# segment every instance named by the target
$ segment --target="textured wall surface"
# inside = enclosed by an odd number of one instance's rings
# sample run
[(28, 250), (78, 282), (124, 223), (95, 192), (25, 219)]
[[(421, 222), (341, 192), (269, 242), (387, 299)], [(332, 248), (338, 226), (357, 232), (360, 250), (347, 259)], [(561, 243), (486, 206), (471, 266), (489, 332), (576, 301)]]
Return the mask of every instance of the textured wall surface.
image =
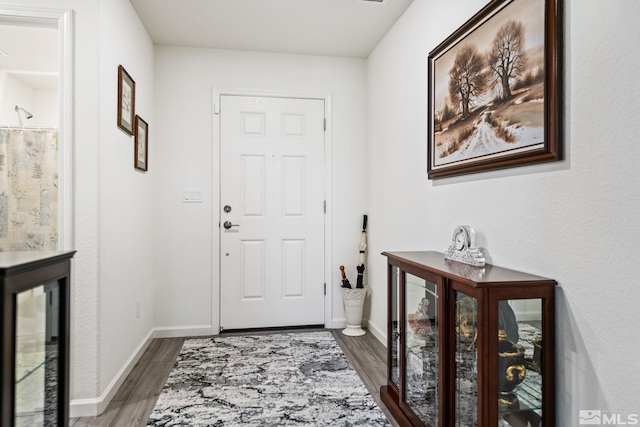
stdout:
[[(133, 172), (133, 139), (119, 131), (116, 124), (117, 66), (122, 62), (140, 81), (141, 91), (137, 96), (138, 105), (148, 122), (152, 123), (153, 45), (128, 0), (93, 2), (70, 0), (43, 1), (39, 0), (3, 0), (0, 5), (73, 11), (73, 199), (74, 203), (72, 248), (77, 250), (73, 263), (72, 287), (71, 388), (72, 403), (95, 405), (152, 328), (153, 314), (151, 307), (153, 279), (152, 254), (149, 250), (153, 236), (148, 219), (151, 214), (152, 176)], [(142, 298), (142, 315), (136, 319), (135, 298)]]
[[(635, 282), (640, 273), (637, 220), (640, 146), (634, 142), (640, 123), (634, 118), (640, 59), (632, 53), (640, 40), (640, 3), (634, 0), (565, 0), (565, 88), (564, 117), (565, 161), (431, 181), (426, 179), (427, 103), (427, 54), (484, 4), (485, 0), (438, 1), (416, 0), (367, 61), (160, 47), (153, 48), (128, 1), (32, 0), (2, 0), (2, 5), (74, 9), (74, 248), (72, 310), (72, 399), (94, 401), (104, 394), (152, 327), (185, 327), (210, 324), (215, 316), (217, 230), (213, 227), (217, 209), (216, 154), (212, 148), (212, 88), (228, 87), (278, 91), (312, 91), (333, 93), (332, 154), (333, 259), (327, 262), (353, 270), (362, 214), (368, 211), (370, 220), (368, 275), (372, 290), (370, 326), (380, 337), (386, 329), (385, 262), (381, 250), (445, 250), (456, 225), (469, 224), (477, 230), (480, 245), (487, 248), (494, 264), (554, 278), (559, 281), (557, 315), (558, 425), (577, 425), (578, 409), (640, 410), (632, 392), (638, 387), (637, 355), (640, 349), (630, 322), (640, 291)], [(115, 86), (117, 65), (122, 63), (136, 81), (139, 113), (150, 125), (150, 170), (146, 175), (133, 170), (133, 141), (115, 126)], [(199, 187), (212, 198), (201, 205), (186, 206), (179, 201), (182, 187)], [(332, 318), (343, 317), (339, 293), (334, 293)], [(338, 270), (326, 281), (337, 290)], [(136, 299), (141, 299), (141, 316), (136, 318)]]
[[(333, 168), (326, 181), (331, 185), (332, 199), (327, 202), (333, 221), (332, 244), (333, 259), (325, 260), (332, 267), (330, 277), (325, 277), (328, 287), (333, 287), (333, 319), (345, 319), (339, 290), (339, 265), (343, 264), (355, 272), (362, 216), (366, 208), (366, 166), (367, 146), (364, 136), (366, 128), (365, 60), (357, 59), (271, 54), (162, 46), (157, 46), (155, 53), (156, 82), (157, 166), (163, 171), (156, 184), (155, 216), (157, 265), (157, 286), (155, 296), (156, 327), (179, 327), (212, 325), (212, 317), (218, 319), (218, 304), (219, 274), (217, 265), (219, 241), (219, 156), (212, 133), (213, 125), (212, 90), (230, 88), (270, 92), (332, 94), (332, 114), (329, 126), (333, 143), (331, 149)], [(202, 188), (203, 204), (182, 203), (181, 194), (184, 187)]]
[[(99, 156), (99, 222), (98, 226), (99, 252), (99, 277), (98, 310), (100, 339), (98, 351), (99, 361), (99, 393), (110, 392), (122, 369), (153, 328), (153, 297), (155, 276), (153, 184), (158, 170), (154, 165), (155, 147), (158, 135), (155, 131), (154, 110), (154, 94), (153, 45), (146, 31), (128, 0), (102, 0), (100, 4), (100, 47), (99, 64), (100, 74), (99, 91), (100, 95), (99, 120), (100, 137)], [(135, 82), (135, 113), (149, 124), (149, 170), (144, 172), (134, 169), (134, 137), (117, 128), (117, 87), (118, 65), (122, 65)]]
[[(456, 225), (472, 225), (478, 234), (480, 246), (487, 248), (494, 264), (554, 278), (559, 282), (557, 305), (557, 426), (578, 425), (578, 409), (596, 409), (640, 412), (637, 400), (631, 391), (638, 389), (637, 357), (640, 347), (629, 319), (633, 315), (640, 291), (636, 284), (640, 269), (638, 262), (640, 230), (638, 222), (640, 170), (637, 166), (640, 149), (634, 137), (640, 130), (640, 124), (634, 117), (639, 82), (635, 74), (640, 60), (632, 53), (640, 40), (640, 30), (635, 23), (640, 16), (640, 3), (630, 0), (617, 0), (605, 3), (593, 0), (565, 1), (565, 67), (564, 137), (567, 151), (564, 161), (431, 181), (426, 179), (427, 110), (427, 54), (487, 2), (476, 0), (449, 2), (415, 0), (410, 8), (368, 59), (369, 129), (369, 198), (372, 228), (380, 230), (370, 237), (371, 258), (383, 250), (446, 250)], [(385, 259), (370, 260), (373, 303), (370, 324), (383, 332), (386, 319), (384, 291), (385, 285)]]

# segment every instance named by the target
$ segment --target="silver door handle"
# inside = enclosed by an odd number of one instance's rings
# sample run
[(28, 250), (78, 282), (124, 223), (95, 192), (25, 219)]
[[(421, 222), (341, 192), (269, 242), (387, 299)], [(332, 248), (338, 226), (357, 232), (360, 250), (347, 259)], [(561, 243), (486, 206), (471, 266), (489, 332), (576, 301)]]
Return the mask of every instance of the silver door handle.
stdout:
[(226, 221), (223, 223), (223, 227), (228, 230), (229, 229), (233, 227), (237, 227), (240, 226), (236, 224), (232, 224), (230, 221)]

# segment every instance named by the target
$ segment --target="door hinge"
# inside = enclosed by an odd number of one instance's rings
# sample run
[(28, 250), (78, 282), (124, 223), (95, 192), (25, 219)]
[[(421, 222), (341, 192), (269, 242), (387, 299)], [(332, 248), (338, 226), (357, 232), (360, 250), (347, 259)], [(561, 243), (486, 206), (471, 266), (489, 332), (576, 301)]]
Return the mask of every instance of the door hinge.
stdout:
[(214, 110), (214, 114), (216, 115), (220, 114), (221, 110), (220, 109), (220, 104), (216, 104), (218, 103), (214, 104), (213, 108)]
[(327, 205), (326, 200), (323, 202), (323, 210), (326, 215), (327, 208), (326, 210), (326, 207)]
[(327, 127), (327, 120), (325, 117), (323, 120), (323, 130), (326, 131)]
[(324, 294), (326, 297), (326, 283), (324, 283)]

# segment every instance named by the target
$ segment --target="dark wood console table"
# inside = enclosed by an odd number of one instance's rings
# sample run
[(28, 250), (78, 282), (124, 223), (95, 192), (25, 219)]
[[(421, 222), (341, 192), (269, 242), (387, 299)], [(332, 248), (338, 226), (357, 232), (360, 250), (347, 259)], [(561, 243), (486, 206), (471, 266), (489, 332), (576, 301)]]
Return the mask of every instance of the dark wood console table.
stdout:
[(69, 342), (70, 320), (69, 308), (70, 292), (70, 263), (75, 251), (56, 251), (52, 252), (0, 252), (0, 276), (2, 293), (0, 339), (1, 350), (0, 373), (0, 425), (10, 427), (18, 424), (33, 426), (68, 426), (69, 412)]

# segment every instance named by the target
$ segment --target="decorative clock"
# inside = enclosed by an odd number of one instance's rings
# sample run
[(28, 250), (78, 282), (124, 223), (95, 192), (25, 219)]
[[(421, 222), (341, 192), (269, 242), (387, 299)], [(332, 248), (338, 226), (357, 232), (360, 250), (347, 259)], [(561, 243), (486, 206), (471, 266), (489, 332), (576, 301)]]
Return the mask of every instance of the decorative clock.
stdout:
[(444, 254), (445, 258), (471, 265), (478, 266), (485, 266), (485, 259), (480, 249), (476, 247), (474, 230), (469, 226), (458, 226), (454, 231), (451, 244)]

